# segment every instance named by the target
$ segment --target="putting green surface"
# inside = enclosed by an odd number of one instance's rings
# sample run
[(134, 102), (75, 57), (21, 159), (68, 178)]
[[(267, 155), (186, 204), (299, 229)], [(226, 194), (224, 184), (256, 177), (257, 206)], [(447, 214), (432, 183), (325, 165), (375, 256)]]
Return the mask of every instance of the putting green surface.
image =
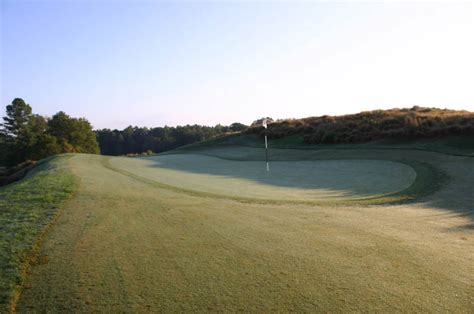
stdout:
[(168, 155), (145, 158), (112, 158), (109, 163), (115, 168), (127, 171), (151, 180), (186, 189), (223, 195), (235, 196), (251, 198), (285, 200), (306, 200), (355, 199), (380, 196), (401, 191), (409, 187), (416, 178), (416, 172), (408, 165), (396, 162), (383, 160), (362, 160), (356, 159), (334, 160), (280, 161), (271, 162), (271, 169), (267, 173), (265, 163), (261, 161), (239, 161), (194, 154), (185, 154), (181, 155)]
[[(63, 161), (65, 168), (79, 180), (73, 198), (66, 203), (59, 218), (45, 238), (16, 306), (18, 312), (267, 312), (471, 312), (474, 307), (474, 243), (473, 212), (474, 159), (423, 152), (363, 151), (336, 151), (318, 152), (278, 151), (281, 163), (272, 162), (272, 173), (301, 174), (301, 178), (267, 179), (263, 162), (255, 162), (262, 150), (220, 148), (215, 157), (172, 155), (141, 159), (131, 159), (85, 155), (73, 155)], [(255, 188), (241, 188), (258, 199), (270, 190), (274, 198), (295, 193), (311, 198), (317, 192), (326, 197), (352, 197), (401, 189), (414, 179), (413, 169), (394, 160), (420, 162), (429, 161), (434, 169), (440, 169), (449, 174), (450, 181), (411, 202), (365, 206), (360, 203), (327, 206), (322, 204), (247, 201), (212, 195), (245, 193), (231, 191), (248, 184)], [(382, 177), (391, 182), (379, 187), (364, 187), (353, 176), (363, 175), (377, 185)], [(213, 188), (212, 193), (190, 193), (175, 186), (197, 189)], [(244, 163), (224, 161), (225, 156), (236, 156)], [(404, 171), (407, 178), (390, 178)], [(329, 175), (328, 179), (316, 176), (311, 172)], [(417, 169), (416, 185), (422, 173)]]

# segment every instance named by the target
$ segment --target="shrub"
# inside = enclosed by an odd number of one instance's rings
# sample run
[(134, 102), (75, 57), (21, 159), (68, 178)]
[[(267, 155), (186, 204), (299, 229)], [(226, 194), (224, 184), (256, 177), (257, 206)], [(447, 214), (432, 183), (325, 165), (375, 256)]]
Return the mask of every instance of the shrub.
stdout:
[[(351, 115), (311, 117), (297, 120), (293, 119), (278, 121), (268, 125), (267, 134), (272, 138), (279, 138), (297, 134), (301, 134), (305, 142), (310, 144), (327, 143), (342, 143), (363, 142), (386, 138), (398, 138), (431, 137), (441, 135), (474, 135), (474, 113), (466, 111), (459, 111), (443, 109), (429, 108), (415, 106), (411, 108), (369, 111)], [(255, 124), (245, 132), (263, 136), (264, 130), (259, 124)]]

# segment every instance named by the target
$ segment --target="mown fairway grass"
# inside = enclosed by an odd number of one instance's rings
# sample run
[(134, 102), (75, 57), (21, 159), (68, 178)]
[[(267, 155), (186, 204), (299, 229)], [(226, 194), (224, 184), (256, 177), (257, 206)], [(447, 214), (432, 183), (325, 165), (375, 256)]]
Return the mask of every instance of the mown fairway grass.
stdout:
[(59, 208), (74, 190), (75, 180), (71, 173), (65, 169), (68, 157), (62, 156), (44, 162), (40, 165), (26, 178), (20, 182), (9, 185), (0, 189), (0, 268), (1, 272), (0, 281), (0, 312), (6, 311), (14, 305), (31, 263), (33, 263), (39, 242), (50, 224), (58, 213)]
[[(359, 194), (360, 187), (352, 177), (350, 183), (333, 179), (330, 185), (320, 179), (306, 178), (300, 180), (272, 181), (244, 169), (262, 161), (262, 150), (249, 147), (216, 146), (191, 150), (193, 154), (204, 155), (191, 162), (186, 155), (170, 155), (148, 159), (127, 159), (75, 154), (68, 162), (68, 168), (80, 181), (75, 197), (69, 201), (41, 248), (39, 260), (44, 261), (33, 268), (17, 306), (17, 311), (104, 311), (108, 312), (179, 311), (394, 311), (446, 311), (469, 312), (474, 306), (474, 234), (472, 206), (473, 202), (474, 159), (420, 151), (362, 150), (272, 150), (270, 159), (284, 163), (297, 162), (293, 170), (312, 175), (334, 161), (345, 161), (342, 168), (357, 174), (371, 172), (363, 169), (374, 159), (374, 168), (402, 164), (396, 169), (408, 175), (415, 169), (417, 177), (396, 186), (398, 173), (393, 174), (390, 198), (369, 186)], [(352, 202), (351, 197), (367, 196), (373, 192), (378, 202)], [(320, 197), (326, 192), (330, 195), (328, 202), (310, 201), (310, 189)], [(308, 203), (291, 198), (291, 192), (308, 197)], [(266, 191), (282, 199), (275, 202), (267, 202)], [(243, 187), (238, 193), (232, 193), (239, 185), (250, 184), (252, 189)], [(219, 172), (231, 165), (233, 172)], [(209, 159), (215, 164), (202, 169)], [(375, 174), (366, 178), (378, 180)]]

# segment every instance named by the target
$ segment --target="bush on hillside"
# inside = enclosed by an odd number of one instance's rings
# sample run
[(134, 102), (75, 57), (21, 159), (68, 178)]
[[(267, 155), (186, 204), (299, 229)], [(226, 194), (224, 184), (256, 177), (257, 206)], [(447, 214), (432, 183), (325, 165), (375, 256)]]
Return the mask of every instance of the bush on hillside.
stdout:
[[(326, 116), (278, 121), (269, 125), (267, 133), (272, 138), (280, 138), (297, 134), (303, 135), (304, 141), (309, 144), (328, 143), (348, 143), (365, 142), (380, 139), (392, 138), (405, 139), (446, 135), (474, 135), (474, 112), (429, 108), (425, 108), (416, 106), (408, 109), (375, 110), (351, 115), (337, 116)], [(248, 129), (248, 133), (263, 136), (265, 131), (260, 125)]]

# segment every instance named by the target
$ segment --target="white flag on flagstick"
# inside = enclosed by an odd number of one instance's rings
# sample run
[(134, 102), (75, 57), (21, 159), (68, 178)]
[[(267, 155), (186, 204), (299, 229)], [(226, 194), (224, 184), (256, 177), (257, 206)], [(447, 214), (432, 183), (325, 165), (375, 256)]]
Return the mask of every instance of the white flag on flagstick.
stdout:
[(263, 119), (262, 124), (262, 125), (266, 130), (267, 126), (267, 119)]

